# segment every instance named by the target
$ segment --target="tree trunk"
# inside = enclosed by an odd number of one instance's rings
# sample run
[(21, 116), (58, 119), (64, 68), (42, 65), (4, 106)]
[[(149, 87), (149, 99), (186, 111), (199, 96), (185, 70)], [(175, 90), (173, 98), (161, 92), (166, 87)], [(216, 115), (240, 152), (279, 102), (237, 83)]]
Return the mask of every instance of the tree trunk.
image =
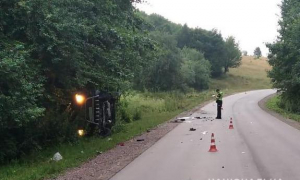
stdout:
[(227, 66), (225, 66), (224, 73), (225, 75), (228, 71), (229, 73), (229, 67)]

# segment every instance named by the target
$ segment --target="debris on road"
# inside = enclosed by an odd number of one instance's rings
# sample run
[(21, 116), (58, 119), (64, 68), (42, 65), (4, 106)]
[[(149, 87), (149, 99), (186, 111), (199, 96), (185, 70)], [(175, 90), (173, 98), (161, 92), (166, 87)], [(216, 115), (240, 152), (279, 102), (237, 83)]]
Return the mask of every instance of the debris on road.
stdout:
[(121, 146), (125, 146), (126, 145), (122, 142), (118, 144)]
[(145, 140), (143, 139), (137, 139), (138, 142), (143, 141)]
[(181, 118), (177, 118), (177, 120), (185, 121), (186, 120), (191, 119), (191, 117), (179, 117)]
[(196, 131), (196, 129), (194, 128), (190, 128), (190, 131)]
[(192, 121), (186, 121), (183, 123), (192, 123)]
[(204, 135), (205, 135), (209, 132), (205, 131), (201, 133), (203, 134)]
[(96, 154), (99, 155), (103, 153), (102, 151), (96, 151)]
[(191, 117), (181, 117), (179, 118), (178, 118), (173, 121), (170, 121), (174, 123), (179, 123), (184, 122), (191, 123), (191, 121), (186, 121), (189, 120), (194, 119)]
[(58, 161), (62, 160), (63, 159), (62, 155), (58, 152), (56, 153), (55, 153), (52, 159), (53, 160), (57, 162)]
[(230, 122), (229, 129), (234, 129), (232, 119), (231, 117)]
[(202, 138), (199, 139), (202, 140)]

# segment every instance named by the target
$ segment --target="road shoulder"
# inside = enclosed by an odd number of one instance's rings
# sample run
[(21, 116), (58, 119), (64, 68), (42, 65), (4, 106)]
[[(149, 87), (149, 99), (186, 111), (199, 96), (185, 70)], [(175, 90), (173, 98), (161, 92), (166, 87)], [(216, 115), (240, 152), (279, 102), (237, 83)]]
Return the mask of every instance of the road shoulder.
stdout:
[(266, 97), (258, 102), (259, 107), (269, 114), (275, 117), (281, 121), (299, 130), (300, 130), (300, 123), (291, 119), (288, 119), (284, 117), (278, 113), (271, 110), (266, 107), (266, 102), (271, 98), (275, 96), (277, 94), (273, 94), (271, 95), (270, 95)]

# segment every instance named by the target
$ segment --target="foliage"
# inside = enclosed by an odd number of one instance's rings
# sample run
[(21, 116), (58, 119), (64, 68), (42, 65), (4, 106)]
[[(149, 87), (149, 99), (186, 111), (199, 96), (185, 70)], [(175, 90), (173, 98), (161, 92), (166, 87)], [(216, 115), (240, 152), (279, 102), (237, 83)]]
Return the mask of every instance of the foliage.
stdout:
[[(76, 118), (81, 109), (72, 102), (74, 93), (78, 91), (84, 92), (88, 95), (96, 89), (103, 89), (111, 91), (119, 89), (124, 91), (128, 88), (135, 73), (148, 62), (142, 59), (150, 57), (154, 47), (152, 42), (142, 29), (143, 21), (136, 15), (131, 1), (109, 0), (100, 1), (90, 0), (76, 0), (72, 1), (62, 0), (47, 1), (39, 0), (5, 0), (0, 2), (0, 29), (1, 43), (0, 48), (1, 68), (0, 72), (1, 76), (0, 106), (1, 120), (1, 140), (3, 148), (11, 147), (12, 154), (8, 156), (4, 150), (4, 156), (10, 158), (28, 152), (22, 149), (29, 150), (56, 142), (59, 138), (68, 141), (74, 138), (74, 133), (69, 133), (68, 127), (73, 127), (77, 125)], [(36, 144), (26, 143), (25, 138)], [(24, 129), (29, 130), (24, 134)], [(22, 145), (21, 149), (18, 144)]]
[(117, 116), (118, 119), (117, 122), (124, 122), (128, 123), (132, 122), (132, 115), (127, 111), (128, 105), (128, 101), (126, 99), (122, 99), (122, 100), (118, 107)]
[(133, 120), (136, 121), (141, 119), (142, 118), (142, 114), (141, 110), (137, 109), (136, 109), (133, 115)]
[(229, 71), (229, 67), (237, 67), (241, 64), (242, 54), (239, 48), (239, 44), (236, 42), (234, 37), (231, 36), (227, 38), (225, 42), (225, 58), (224, 69), (225, 73)]
[(207, 89), (210, 78), (210, 68), (211, 66), (209, 62), (204, 58), (203, 54), (199, 53), (197, 50), (184, 47), (181, 51), (181, 57), (183, 60), (183, 64), (181, 68), (181, 74), (182, 72), (184, 82), (188, 84), (189, 86), (199, 90), (203, 89)]
[(163, 32), (174, 35), (178, 33), (181, 29), (181, 25), (173, 23), (166, 19), (162, 16), (157, 14), (152, 14), (148, 15), (143, 12), (140, 12), (140, 11), (136, 13), (146, 20), (146, 22), (151, 26), (146, 27), (147, 30), (152, 31), (158, 31)]
[(157, 52), (158, 58), (158, 59), (154, 65), (150, 77), (150, 84), (149, 89), (152, 89), (157, 91), (162, 90), (172, 90), (180, 88), (180, 87), (182, 80), (182, 75), (180, 72), (180, 68), (182, 64), (182, 60), (180, 57), (180, 51), (177, 47), (177, 42), (174, 36), (166, 33), (163, 33), (155, 31), (151, 33), (151, 37), (158, 42), (159, 46), (159, 51)]
[(281, 99), (280, 95), (277, 95), (273, 97), (268, 100), (266, 104), (267, 108), (269, 108), (269, 109), (274, 111), (280, 114), (286, 118), (294, 120), (300, 122), (300, 115), (298, 113), (294, 113), (286, 110), (286, 109), (283, 108)]
[(115, 133), (119, 133), (123, 131), (124, 131), (125, 127), (125, 123), (122, 121), (117, 121), (116, 123), (112, 128), (112, 132)]
[[(136, 13), (145, 20), (147, 25), (142, 27), (146, 30), (150, 31), (151, 38), (157, 42), (156, 47), (157, 52), (155, 55), (156, 59), (153, 63), (149, 63), (147, 67), (143, 68), (143, 72), (136, 75), (136, 82), (137, 88), (143, 90), (148, 89), (157, 91), (160, 90), (172, 90), (176, 89), (185, 90), (189, 88), (194, 88), (201, 90), (208, 87), (207, 83), (210, 76), (215, 77), (220, 77), (223, 73), (223, 69), (227, 72), (229, 67), (233, 68), (238, 66), (241, 59), (241, 53), (238, 46), (233, 36), (229, 38), (227, 44), (223, 39), (221, 34), (216, 30), (209, 31), (199, 28), (193, 29), (188, 27), (186, 24), (182, 26), (171, 22), (159, 15), (155, 14), (147, 15), (142, 12)], [(204, 54), (199, 58), (208, 60), (210, 65), (205, 62), (189, 61), (185, 60), (181, 53), (177, 53), (184, 48), (194, 49), (199, 54)], [(195, 70), (197, 70), (197, 80), (195, 74)]]
[(44, 90), (43, 85), (44, 79), (39, 76), (40, 70), (39, 66), (36, 66), (37, 62), (29, 57), (28, 51), (21, 42), (13, 41), (9, 42), (2, 34), (0, 44), (0, 115), (0, 162), (4, 161), (5, 159), (15, 157), (19, 155), (19, 153), (26, 149), (24, 140), (26, 139), (28, 134), (24, 134), (24, 129), (32, 124), (32, 122), (38, 122), (38, 118), (42, 116), (45, 110), (39, 102)]
[(225, 55), (225, 46), (224, 48), (225, 43), (222, 37), (222, 35), (215, 30), (209, 31), (202, 29), (199, 28), (193, 29), (188, 28), (185, 24), (182, 29), (178, 35), (178, 46), (181, 48), (186, 47), (184, 46), (198, 50), (199, 52), (203, 52), (205, 59), (207, 59), (211, 64), (211, 73), (213, 77), (216, 77), (221, 76), (222, 72), (222, 68), (224, 67)]
[(299, 16), (300, 10), (300, 2), (295, 0), (283, 0), (281, 7), (281, 13), (282, 19), (279, 21), (280, 29), (279, 31), (280, 35), (275, 43), (266, 45), (270, 50), (269, 59), (270, 65), (273, 67), (269, 74), (275, 87), (282, 90), (281, 101), (282, 106), (283, 105), (284, 110), (300, 113), (300, 100), (299, 102), (300, 94), (300, 58), (300, 51), (299, 53), (300, 44), (298, 40), (300, 33), (300, 20)]
[(254, 55), (258, 60), (262, 55), (262, 53), (259, 47), (256, 47), (254, 51)]

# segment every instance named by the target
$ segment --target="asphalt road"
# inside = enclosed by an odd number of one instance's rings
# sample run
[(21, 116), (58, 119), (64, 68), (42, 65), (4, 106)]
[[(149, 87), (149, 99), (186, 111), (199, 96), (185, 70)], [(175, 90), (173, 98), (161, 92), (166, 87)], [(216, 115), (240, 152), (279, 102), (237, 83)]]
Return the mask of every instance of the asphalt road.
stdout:
[[(300, 131), (286, 124), (265, 112), (258, 106), (258, 102), (265, 97), (276, 92), (273, 90), (260, 90), (245, 93), (241, 93), (227, 97), (223, 99), (223, 105), (222, 120), (215, 120), (216, 114), (216, 107), (215, 103), (210, 103), (200, 110), (191, 115), (191, 117), (200, 117), (203, 119), (189, 119), (178, 126), (112, 178), (110, 180), (211, 180), (216, 179), (255, 180), (259, 179), (274, 180), (300, 180)], [(208, 152), (211, 142), (211, 133), (215, 133), (216, 144), (218, 151), (214, 153)], [(233, 120), (234, 130), (228, 129), (231, 116)], [(197, 131), (188, 131), (193, 127)]]

